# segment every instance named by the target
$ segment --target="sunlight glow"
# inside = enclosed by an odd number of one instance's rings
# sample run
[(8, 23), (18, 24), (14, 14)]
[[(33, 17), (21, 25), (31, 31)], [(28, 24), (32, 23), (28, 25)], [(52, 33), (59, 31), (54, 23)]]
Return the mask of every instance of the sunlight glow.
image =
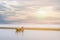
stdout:
[(52, 11), (52, 7), (50, 6), (46, 6), (48, 7), (40, 7), (37, 12), (37, 15), (39, 19), (44, 19), (48, 17), (49, 15), (49, 13), (50, 15)]
[(42, 18), (46, 18), (47, 14), (47, 10), (45, 8), (41, 7), (38, 11), (37, 14), (38, 12), (38, 17)]
[(46, 15), (46, 11), (44, 10), (40, 10), (38, 13), (40, 17), (45, 17)]

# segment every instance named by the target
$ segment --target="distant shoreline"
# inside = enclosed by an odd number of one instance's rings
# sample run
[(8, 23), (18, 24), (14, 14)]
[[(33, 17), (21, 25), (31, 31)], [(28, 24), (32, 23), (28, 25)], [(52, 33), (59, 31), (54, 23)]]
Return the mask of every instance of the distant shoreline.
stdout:
[[(47, 30), (56, 31), (60, 31), (60, 28), (24, 28), (24, 30)], [(15, 27), (0, 27), (0, 29), (18, 29)], [(20, 29), (22, 29), (21, 27)]]

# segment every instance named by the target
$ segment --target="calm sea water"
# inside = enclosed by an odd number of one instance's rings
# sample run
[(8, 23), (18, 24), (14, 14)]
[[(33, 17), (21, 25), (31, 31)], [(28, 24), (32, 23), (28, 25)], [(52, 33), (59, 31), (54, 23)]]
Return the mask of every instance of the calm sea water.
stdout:
[(20, 26), (26, 27), (30, 27), (28, 28), (32, 27), (35, 28), (35, 27), (39, 28), (43, 27), (41, 28), (47, 28), (45, 27), (50, 28), (60, 28), (60, 24), (0, 24), (0, 27), (22, 27)]
[[(3, 30), (5, 29), (0, 29), (0, 40), (60, 40), (60, 31), (46, 31), (38, 30), (40, 31), (34, 30), (26, 30), (22, 33), (23, 32), (16, 33), (16, 31), (14, 30), (5, 30), (7, 29)], [(29, 27), (39, 27), (37, 28), (41, 27), (45, 28), (43, 27), (54, 28), (60, 28), (60, 24), (21, 24), (17, 25), (13, 24), (15, 25), (11, 24), (5, 25), (7, 24), (3, 25), (4, 24), (0, 25), (0, 27), (22, 27), (20, 26)]]
[(22, 33), (23, 32), (16, 33), (15, 30), (12, 30), (0, 29), (0, 40), (60, 40), (60, 31), (45, 31), (39, 30), (41, 31), (33, 30), (26, 30)]

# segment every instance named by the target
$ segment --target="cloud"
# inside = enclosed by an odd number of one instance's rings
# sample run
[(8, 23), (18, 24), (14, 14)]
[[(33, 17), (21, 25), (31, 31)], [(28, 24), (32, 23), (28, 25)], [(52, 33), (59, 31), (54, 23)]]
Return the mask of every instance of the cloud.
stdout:
[(6, 7), (0, 4), (0, 11), (5, 11)]
[[(47, 19), (50, 18), (52, 20), (52, 17), (53, 17), (54, 19), (57, 19), (57, 18), (55, 18), (55, 16), (60, 18), (59, 14), (60, 15), (60, 6), (59, 5), (60, 5), (60, 1), (59, 0), (3, 0), (3, 1), (0, 1), (0, 11), (2, 11), (2, 13), (0, 13), (1, 14), (5, 16), (7, 16), (5, 18), (2, 18), (2, 19), (4, 22), (7, 22), (7, 23), (24, 23), (24, 22), (27, 22), (30, 23), (31, 22), (31, 23), (40, 23), (42, 21), (40, 20), (36, 17), (37, 13), (36, 14), (37, 10), (39, 10), (41, 7), (46, 7), (47, 9), (48, 7), (53, 7), (51, 10), (51, 11), (48, 12), (51, 13)], [(58, 20), (60, 20), (59, 18)], [(53, 14), (55, 14), (53, 15)], [(58, 14), (56, 15), (56, 14)], [(50, 9), (49, 9), (50, 10)], [(52, 16), (51, 16), (52, 15)], [(55, 16), (54, 15), (55, 15)]]
[(5, 17), (4, 15), (0, 14), (0, 24), (6, 24)]

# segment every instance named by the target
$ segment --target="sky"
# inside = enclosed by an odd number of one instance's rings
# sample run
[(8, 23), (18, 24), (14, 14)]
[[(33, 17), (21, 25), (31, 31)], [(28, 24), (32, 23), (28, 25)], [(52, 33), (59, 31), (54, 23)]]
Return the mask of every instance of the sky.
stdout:
[(27, 23), (33, 23), (37, 24), (46, 23), (53, 23), (60, 24), (60, 0), (0, 0), (0, 24), (14, 24)]

